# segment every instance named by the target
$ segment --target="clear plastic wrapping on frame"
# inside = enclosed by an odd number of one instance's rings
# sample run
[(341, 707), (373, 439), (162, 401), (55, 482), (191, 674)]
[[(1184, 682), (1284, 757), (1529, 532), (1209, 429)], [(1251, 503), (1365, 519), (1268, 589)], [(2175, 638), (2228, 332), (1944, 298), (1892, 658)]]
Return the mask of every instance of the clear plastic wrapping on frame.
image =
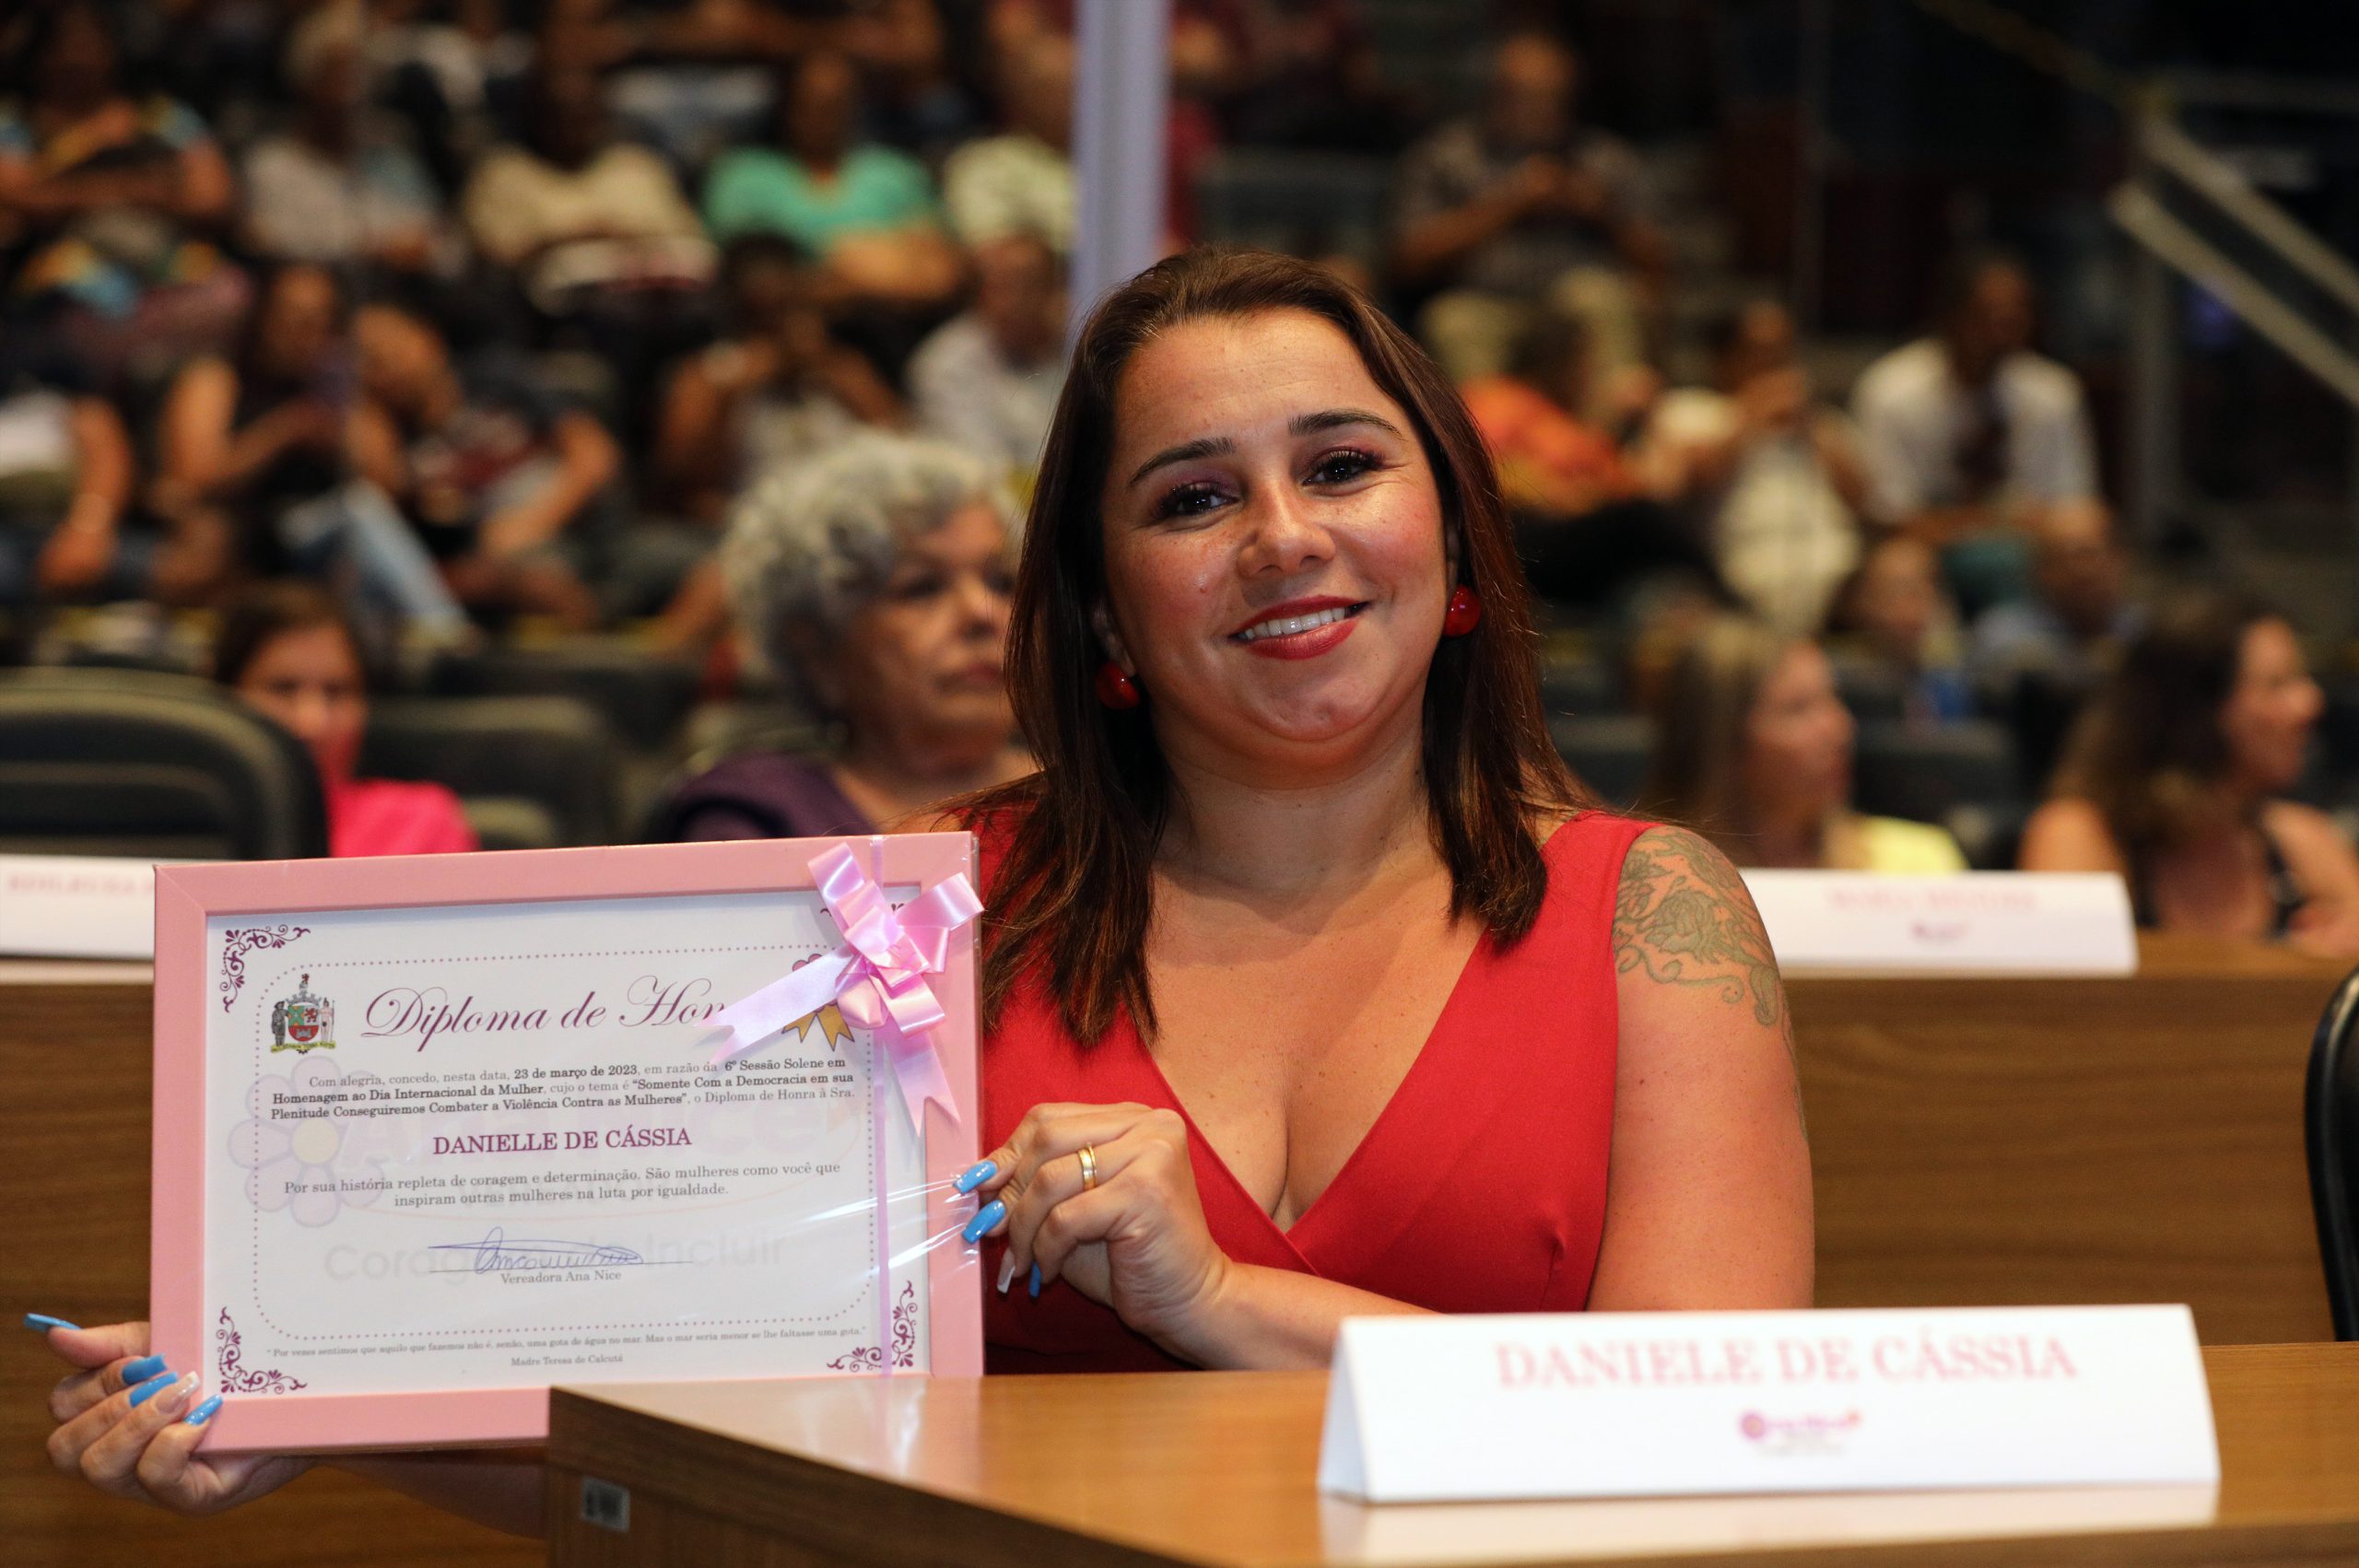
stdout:
[(264, 922), (214, 917), (205, 945), (221, 965), (208, 1031), (205, 1305), (213, 1387), (232, 1397), (727, 1376), (922, 1373), (931, 1367), (927, 1252), (960, 1243), (957, 1221), (877, 1043), (828, 1005), (742, 1058), (714, 1065), (711, 1013), (833, 948), (837, 936), (816, 893), (774, 892), (462, 907), (293, 913)]

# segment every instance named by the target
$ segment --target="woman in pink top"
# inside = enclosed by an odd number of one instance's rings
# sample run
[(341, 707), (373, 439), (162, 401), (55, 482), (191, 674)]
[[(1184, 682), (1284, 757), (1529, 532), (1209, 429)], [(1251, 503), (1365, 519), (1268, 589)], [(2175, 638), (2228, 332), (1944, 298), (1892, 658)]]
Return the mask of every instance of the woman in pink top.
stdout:
[(319, 768), (325, 800), (331, 855), (337, 858), (472, 850), (479, 847), (455, 794), (432, 782), (357, 778), (354, 772), (368, 719), (365, 671), (355, 633), (331, 596), (307, 584), (288, 581), (264, 585), (241, 599), (226, 614), (213, 651), (215, 681), (303, 742)]

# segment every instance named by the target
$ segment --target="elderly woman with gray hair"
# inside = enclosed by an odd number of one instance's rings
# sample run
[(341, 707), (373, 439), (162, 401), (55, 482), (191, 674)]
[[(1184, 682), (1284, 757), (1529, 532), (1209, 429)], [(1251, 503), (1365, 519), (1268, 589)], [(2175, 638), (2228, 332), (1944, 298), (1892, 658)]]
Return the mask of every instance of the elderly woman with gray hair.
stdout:
[(667, 804), (664, 837), (694, 840), (863, 833), (959, 793), (1014, 779), (1032, 766), (1016, 741), (1003, 674), (1018, 512), (983, 463), (939, 441), (867, 431), (757, 484), (736, 507), (720, 559), (740, 622), (765, 659), (810, 709), (840, 728), (840, 743), (827, 759), (768, 753), (732, 757), (687, 782)]

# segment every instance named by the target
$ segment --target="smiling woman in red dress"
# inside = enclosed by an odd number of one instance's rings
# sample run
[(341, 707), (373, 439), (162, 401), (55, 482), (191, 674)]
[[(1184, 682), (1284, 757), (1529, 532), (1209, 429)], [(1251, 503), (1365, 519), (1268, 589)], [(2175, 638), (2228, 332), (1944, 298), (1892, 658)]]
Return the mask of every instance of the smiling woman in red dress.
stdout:
[[(1779, 979), (1756, 915), (1726, 860), (1695, 835), (1590, 810), (1547, 742), (1520, 580), (1491, 470), (1464, 409), (1429, 359), (1360, 296), (1308, 263), (1247, 252), (1193, 252), (1162, 263), (1109, 297), (1086, 328), (1046, 452), (1016, 589), (1009, 662), (1015, 709), (1042, 770), (959, 811), (985, 845), (983, 1113), (992, 1153), (966, 1178), (997, 1281), (985, 1323), (994, 1371), (1324, 1365), (1343, 1317), (1422, 1312), (1807, 1306), (1813, 1287), (1811, 1184)], [(53, 1395), (52, 1459), (108, 1491), (205, 1514), (263, 1495), (314, 1460), (198, 1452), (182, 1384), (134, 1408), (124, 1379), (152, 1376), (143, 1323), (84, 1330), (29, 1317), (76, 1372)], [(344, 1457), (334, 1462), (506, 1528), (535, 1530), (545, 1485), (532, 1454)]]
[(1696, 836), (1591, 811), (1548, 742), (1521, 584), (1490, 467), (1465, 411), (1430, 360), (1362, 298), (1307, 263), (1248, 252), (1194, 252), (1160, 263), (1108, 298), (1085, 328), (1045, 455), (1016, 591), (1009, 671), (1019, 718), (1042, 769), (967, 813), (986, 844), (984, 1138), (996, 1145), (976, 1187), (1001, 1293), (986, 1305), (990, 1363), (995, 1371), (1325, 1365), (1341, 1318), (1376, 1313), (1806, 1306), (1813, 1279), (1810, 1180), (1781, 989), (1760, 922), (1727, 860)]

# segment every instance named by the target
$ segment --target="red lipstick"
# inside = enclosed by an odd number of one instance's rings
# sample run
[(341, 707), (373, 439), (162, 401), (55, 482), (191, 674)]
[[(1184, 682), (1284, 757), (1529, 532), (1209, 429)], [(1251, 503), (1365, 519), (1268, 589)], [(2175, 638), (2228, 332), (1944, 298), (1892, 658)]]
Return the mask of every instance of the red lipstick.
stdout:
[(1288, 601), (1257, 612), (1253, 618), (1232, 632), (1229, 637), (1255, 656), (1285, 660), (1311, 659), (1331, 650), (1349, 636), (1367, 603), (1332, 596), (1319, 596)]

